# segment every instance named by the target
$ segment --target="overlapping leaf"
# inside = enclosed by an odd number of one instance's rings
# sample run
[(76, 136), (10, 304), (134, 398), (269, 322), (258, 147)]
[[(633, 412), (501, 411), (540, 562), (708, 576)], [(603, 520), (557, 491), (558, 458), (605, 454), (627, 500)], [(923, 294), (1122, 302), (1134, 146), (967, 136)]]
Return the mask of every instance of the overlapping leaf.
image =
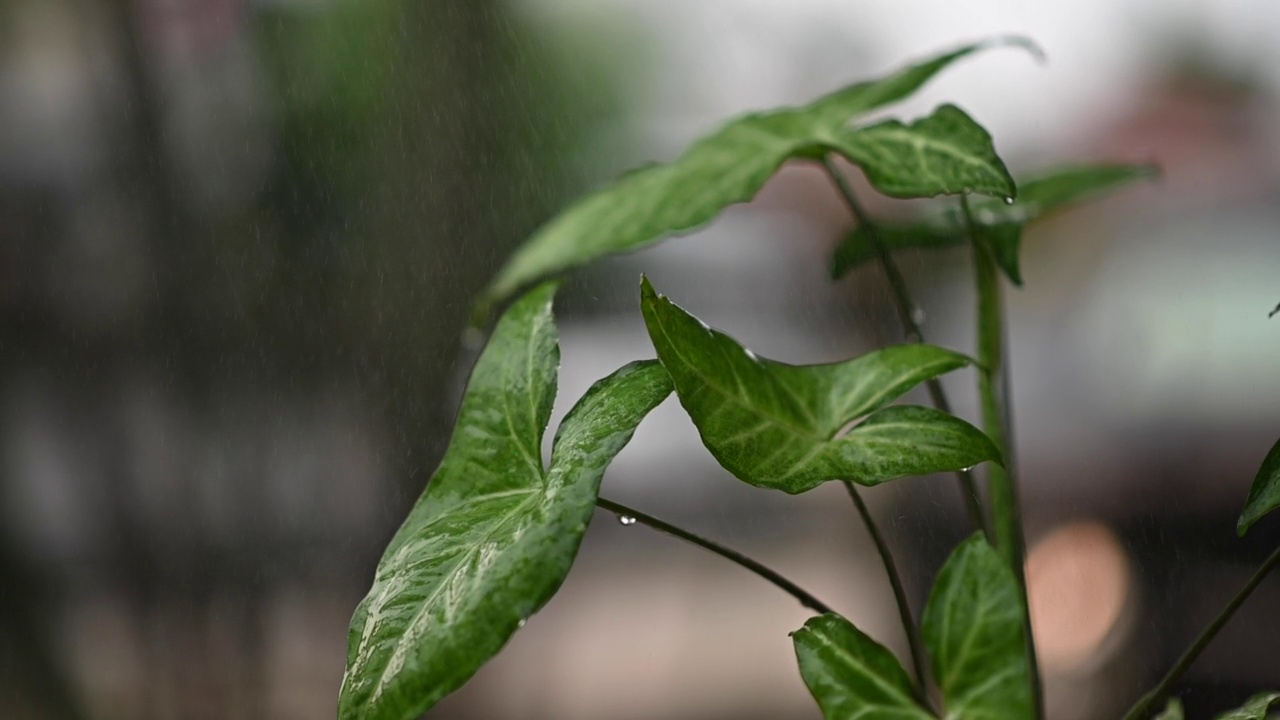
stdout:
[(1218, 715), (1215, 720), (1266, 720), (1272, 705), (1280, 701), (1280, 693), (1272, 692), (1265, 692), (1253, 696), (1242, 706), (1238, 709)]
[[(1022, 229), (1026, 224), (1056, 209), (1120, 187), (1137, 180), (1152, 178), (1157, 174), (1156, 168), (1145, 165), (1104, 165), (1064, 169), (1018, 184), (1017, 200), (1011, 204), (991, 199), (974, 199), (970, 205), (978, 238), (990, 247), (1005, 274), (1015, 283), (1022, 284), (1019, 257)], [(880, 239), (887, 249), (946, 247), (966, 242), (968, 235), (964, 218), (959, 209), (952, 205), (917, 223), (878, 227)], [(876, 258), (876, 250), (867, 229), (858, 226), (837, 249), (832, 266), (833, 277), (840, 277), (858, 264)]]
[[(712, 330), (656, 292), (646, 279), (642, 286), (642, 311), (660, 360), (672, 376), (680, 401), (694, 422), (705, 445), (725, 469), (747, 483), (799, 494), (831, 479), (845, 479), (869, 486), (899, 477), (967, 468), (984, 461), (999, 459), (999, 453), (987, 437), (965, 421), (926, 407), (885, 405), (922, 382), (971, 363), (965, 356), (937, 347), (917, 344), (893, 347), (837, 364), (795, 366), (756, 357), (728, 336)], [(849, 423), (865, 418), (846, 432)]]
[(876, 189), (890, 196), (909, 198), (929, 197), (941, 194), (980, 193), (1002, 197), (1013, 197), (1016, 185), (996, 152), (990, 134), (956, 106), (947, 103), (926, 117), (909, 124), (891, 120), (840, 134), (832, 144), (842, 155), (861, 166), (868, 179)]
[(851, 718), (909, 720), (933, 720), (934, 716), (919, 704), (915, 697), (911, 680), (893, 654), (842, 617), (834, 614), (825, 614), (809, 620), (803, 628), (793, 633), (793, 640), (802, 678), (820, 707), (826, 720), (847, 720)]
[(1166, 705), (1165, 709), (1154, 719), (1156, 720), (1184, 720), (1185, 715), (1182, 702), (1177, 698), (1171, 698)]
[(1254, 480), (1244, 509), (1238, 521), (1237, 528), (1239, 535), (1243, 536), (1253, 524), (1266, 515), (1280, 507), (1280, 441), (1276, 442), (1264, 459)]
[(932, 655), (933, 674), (942, 693), (947, 717), (959, 720), (1020, 720), (1034, 718), (1034, 711), (1020, 595), (1014, 575), (980, 533), (962, 544), (947, 561), (937, 578), (923, 617), (922, 636)]
[(547, 285), (532, 291), (505, 312), (472, 374), (449, 449), (424, 494), (385, 551), (370, 592), (360, 604), (351, 623), (349, 653), (339, 704), (341, 720), (413, 720), (464, 682), (505, 643), (524, 620), (543, 606), (559, 587), (574, 558), (593, 509), (604, 468), (629, 439), (640, 420), (672, 391), (669, 376), (655, 361), (631, 364), (591, 388), (558, 429), (549, 470), (543, 467), (541, 442), (554, 399), (559, 355), (551, 309), (554, 287)]
[[(968, 46), (910, 67), (879, 80), (857, 84), (829, 94), (808, 105), (745, 115), (698, 141), (673, 162), (656, 164), (629, 173), (610, 186), (582, 199), (535, 232), (500, 271), (482, 300), (482, 308), (500, 302), (528, 283), (610, 254), (638, 249), (674, 234), (690, 231), (712, 220), (725, 207), (750, 200), (786, 160), (842, 150), (867, 161), (872, 182), (884, 181), (897, 195), (912, 191), (927, 197), (964, 188), (987, 192), (992, 186), (983, 183), (992, 173), (975, 171), (972, 160), (984, 154), (982, 146), (975, 152), (960, 148), (961, 141), (974, 136), (953, 109), (941, 111), (941, 117), (909, 126), (887, 123), (850, 134), (846, 129), (851, 120), (881, 106), (906, 98), (950, 63), (981, 49), (1004, 43), (1035, 48), (1026, 40), (1008, 39)], [(909, 162), (898, 170), (889, 170), (889, 163), (906, 158)], [(951, 165), (964, 165), (964, 172), (952, 171)], [(1013, 194), (1002, 185), (997, 194)], [(927, 173), (909, 178), (909, 172)]]

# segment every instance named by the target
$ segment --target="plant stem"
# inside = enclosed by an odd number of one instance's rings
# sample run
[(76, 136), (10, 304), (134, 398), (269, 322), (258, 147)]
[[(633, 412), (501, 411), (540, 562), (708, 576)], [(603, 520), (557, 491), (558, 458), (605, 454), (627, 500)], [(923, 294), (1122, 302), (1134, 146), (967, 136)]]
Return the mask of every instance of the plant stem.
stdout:
[(970, 237), (978, 299), (977, 339), (979, 368), (978, 383), (983, 429), (1001, 452), (1005, 464), (989, 463), (987, 469), (997, 549), (1019, 584), (1033, 695), (1037, 707), (1036, 717), (1043, 717), (1043, 698), (1027, 597), (1024, 561), (1025, 550), (1013, 452), (1008, 441), (1006, 410), (1008, 406), (1008, 394), (1000, 380), (1006, 376), (1004, 341), (1004, 316), (1000, 279), (995, 261), (988, 248), (979, 239), (971, 215), (967, 197), (962, 195), (961, 204), (967, 230)]
[(1262, 581), (1280, 562), (1280, 548), (1277, 548), (1262, 564), (1219, 614), (1184, 653), (1155, 688), (1142, 697), (1125, 716), (1123, 720), (1145, 720), (1157, 704), (1164, 700), (1177, 682)]
[(888, 545), (879, 531), (865, 503), (853, 483), (844, 480), (845, 486), (881, 558), (893, 592), (900, 616), (908, 641), (913, 667), (917, 679), (916, 687), (918, 698), (923, 704), (928, 705), (925, 683), (929, 676), (926, 672), (924, 663), (925, 653), (922, 641), (908, 602), (904, 588)]
[[(858, 224), (866, 229), (869, 237), (876, 250), (881, 265), (889, 282), (898, 316), (905, 335), (909, 342), (921, 343), (925, 342), (923, 334), (914, 316), (916, 307), (909, 294), (904, 278), (888, 250), (882, 241), (875, 225), (861, 206), (851, 188), (830, 157), (823, 158), (823, 164)], [(956, 474), (968, 517), (975, 528), (984, 531), (990, 537), (972, 473), (967, 470), (960, 470)], [(926, 385), (933, 404), (940, 411), (951, 414), (951, 407), (941, 383), (936, 379), (930, 379)]]
[(614, 513), (621, 518), (631, 518), (639, 523), (699, 546), (735, 563), (768, 581), (791, 595), (805, 607), (821, 614), (834, 613), (832, 608), (780, 574), (757, 561), (738, 552), (657, 518), (624, 505), (598, 496), (596, 503), (598, 507)]

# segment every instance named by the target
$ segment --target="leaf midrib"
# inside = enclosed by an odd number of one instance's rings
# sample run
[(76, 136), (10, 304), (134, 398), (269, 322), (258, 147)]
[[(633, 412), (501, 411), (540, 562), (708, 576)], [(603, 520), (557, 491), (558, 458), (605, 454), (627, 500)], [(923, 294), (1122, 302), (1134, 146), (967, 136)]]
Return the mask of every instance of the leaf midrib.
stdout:
[(394, 659), (401, 654), (406, 645), (404, 639), (408, 637), (443, 591), (451, 582), (459, 569), (487, 542), (491, 540), (495, 532), (504, 527), (513, 518), (523, 513), (532, 501), (543, 494), (532, 488), (527, 498), (516, 505), (503, 517), (488, 528), (480, 538), (470, 544), (464, 551), (456, 557), (448, 571), (441, 575), (441, 579), (428, 597), (421, 602), (419, 608), (399, 635), (392, 651), (391, 656), (387, 658), (369, 695), (370, 702), (376, 701), (386, 689), (387, 674), (394, 663)]
[[(747, 410), (752, 414), (804, 440), (819, 443), (831, 442), (830, 440), (816, 433), (816, 429), (804, 428), (765, 412), (756, 405), (752, 404), (730, 392), (704, 372), (696, 365), (690, 362), (682, 351), (678, 343), (673, 342), (673, 337), (667, 328), (667, 324), (660, 314), (656, 313), (654, 315), (668, 347), (681, 363), (692, 372), (703, 384), (734, 405)], [(786, 392), (794, 399), (794, 395), (787, 387)]]
[[(859, 662), (859, 658), (839, 645), (822, 633), (814, 633), (813, 637), (826, 647), (831, 649), (841, 659), (846, 661), (848, 667), (855, 673), (869, 680), (891, 697), (900, 701), (912, 710), (916, 709), (914, 699), (908, 694), (901, 693), (901, 689), (891, 684), (884, 678), (872, 671), (866, 662)], [(888, 707), (895, 709), (882, 703), (868, 704), (873, 707)]]

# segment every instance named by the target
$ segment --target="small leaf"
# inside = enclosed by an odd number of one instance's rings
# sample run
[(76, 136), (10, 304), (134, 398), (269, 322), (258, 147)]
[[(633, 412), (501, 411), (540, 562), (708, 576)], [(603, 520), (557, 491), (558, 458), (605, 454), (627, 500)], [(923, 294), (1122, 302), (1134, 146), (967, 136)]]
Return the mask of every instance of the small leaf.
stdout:
[(1275, 703), (1280, 702), (1280, 693), (1272, 692), (1256, 694), (1248, 700), (1245, 704), (1238, 709), (1220, 714), (1214, 720), (1266, 720), (1270, 707)]
[[(961, 419), (925, 407), (884, 406), (923, 381), (971, 364), (966, 356), (934, 346), (915, 344), (892, 347), (841, 363), (794, 366), (754, 356), (728, 336), (712, 330), (656, 292), (646, 279), (642, 285), (642, 310), (659, 358), (672, 376), (679, 399), (698, 429), (704, 444), (723, 467), (748, 484), (801, 493), (829, 480), (845, 479), (869, 486), (899, 477), (966, 468), (986, 460), (998, 460), (999, 453), (985, 435)], [(843, 433), (851, 422), (866, 417), (860, 424)]]
[(826, 720), (893, 718), (897, 720), (934, 720), (934, 716), (917, 702), (910, 678), (893, 654), (839, 615), (825, 614), (811, 619), (792, 636), (802, 678), (819, 705)]
[(1170, 698), (1165, 708), (1154, 720), (1184, 720), (1184, 710), (1181, 701), (1177, 698)]
[(849, 160), (861, 166), (873, 186), (882, 193), (896, 197), (910, 198), (935, 196), (941, 194), (979, 193), (1011, 198), (1016, 192), (1014, 181), (995, 151), (990, 134), (956, 106), (948, 104), (940, 107), (932, 114), (908, 125), (892, 120), (841, 134), (835, 144), (836, 149)]
[(942, 692), (948, 718), (959, 720), (999, 719), (1018, 720), (1034, 716), (1020, 595), (1014, 575), (980, 533), (965, 542), (952, 554), (937, 578), (922, 621), (922, 636), (932, 655), (934, 675)]
[(1276, 442), (1264, 459), (1254, 480), (1244, 509), (1238, 521), (1237, 528), (1238, 533), (1241, 537), (1260, 519), (1280, 507), (1280, 441)]
[[(1021, 284), (1019, 257), (1022, 228), (1028, 223), (1066, 205), (1073, 204), (1141, 179), (1149, 179), (1159, 175), (1155, 167), (1147, 165), (1100, 165), (1062, 169), (1018, 184), (1017, 200), (1011, 204), (996, 200), (978, 198), (970, 202), (973, 218), (981, 239), (989, 245), (1002, 269), (1014, 283)], [(889, 251), (911, 248), (932, 248), (963, 244), (968, 236), (963, 216), (958, 208), (949, 205), (918, 223), (878, 227), (879, 237)], [(866, 229), (858, 226), (836, 250), (832, 268), (833, 277), (838, 278), (860, 263), (876, 257), (874, 246)]]
[(906, 98), (944, 68), (964, 56), (989, 47), (1010, 44), (1036, 50), (1028, 41), (1015, 38), (971, 45), (912, 66), (880, 80), (856, 84), (834, 92), (805, 106), (754, 113), (740, 117), (694, 143), (676, 161), (656, 164), (628, 173), (610, 186), (578, 201), (534, 233), (503, 267), (482, 298), (482, 307), (497, 304), (528, 283), (611, 254), (636, 250), (675, 234), (690, 231), (711, 221), (727, 206), (751, 200), (783, 163), (790, 158), (819, 156), (835, 146), (849, 121), (879, 107)]
[(543, 285), (515, 303), (502, 318), (471, 376), (450, 447), (423, 495), (384, 552), (372, 588), (352, 617), (348, 663), (338, 704), (341, 720), (413, 720), (462, 684), (505, 644), (526, 618), (541, 608), (558, 589), (573, 561), (592, 512), (605, 466), (629, 439), (639, 421), (672, 391), (669, 376), (655, 361), (631, 364), (592, 387), (559, 428), (549, 471), (542, 466), (541, 440), (554, 400), (558, 351), (551, 309), (554, 286)]

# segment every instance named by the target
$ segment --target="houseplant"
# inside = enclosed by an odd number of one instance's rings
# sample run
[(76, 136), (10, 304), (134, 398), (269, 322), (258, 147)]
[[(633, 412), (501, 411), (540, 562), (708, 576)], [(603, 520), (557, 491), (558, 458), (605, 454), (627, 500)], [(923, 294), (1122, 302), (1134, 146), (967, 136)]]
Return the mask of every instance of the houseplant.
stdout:
[[(1110, 165), (1066, 168), (1015, 184), (984, 128), (950, 103), (917, 120), (857, 124), (859, 117), (906, 97), (956, 60), (998, 45), (1037, 49), (1022, 39), (1001, 39), (942, 54), (881, 79), (849, 86), (802, 106), (745, 115), (703, 138), (671, 163), (646, 166), (574, 204), (535, 233), (506, 264), (476, 305), (480, 321), (508, 302), (472, 372), (449, 449), (426, 490), (386, 549), (371, 589), (355, 613), (338, 713), (343, 720), (412, 720), (467, 681), (556, 591), (569, 569), (596, 506), (694, 542), (767, 578), (817, 614), (793, 635), (801, 675), (826, 718), (1039, 718), (1042, 704), (1026, 598), (1016, 472), (1008, 431), (1002, 288), (1006, 281), (1020, 285), (1019, 246), (1023, 226), (1052, 209), (1154, 175), (1148, 166)], [(658, 359), (633, 362), (593, 386), (559, 425), (549, 461), (540, 452), (555, 393), (559, 355), (552, 307), (557, 285), (544, 279), (607, 255), (641, 248), (708, 223), (730, 204), (747, 201), (785, 162), (816, 162), (825, 169), (859, 224), (833, 258), (836, 276), (861, 262), (879, 262), (888, 277), (907, 342), (835, 364), (794, 366), (758, 357), (727, 335), (709, 328), (641, 280), (640, 305)], [(752, 486), (797, 494), (829, 482), (842, 482), (874, 540), (890, 579), (910, 645), (910, 673), (889, 651), (799, 586), (747, 557), (599, 495), (605, 469), (645, 416), (674, 391), (709, 451), (727, 471)], [(905, 476), (955, 472), (974, 530), (941, 568), (920, 622), (910, 612), (894, 562), (857, 490)], [(925, 343), (894, 249), (960, 244), (971, 247), (978, 310), (977, 349), (971, 356)], [(1159, 684), (1132, 707), (1125, 720), (1181, 717), (1176, 698), (1163, 707), (1175, 682), (1280, 557), (1277, 549)], [(858, 164), (875, 190), (898, 199), (951, 196), (913, 224), (879, 225), (869, 218), (834, 159)], [(1240, 520), (1240, 533), (1280, 504), (1280, 443), (1263, 463)], [(981, 410), (978, 427), (952, 414), (938, 377), (964, 368), (976, 374)], [(1269, 693), (1222, 717), (1261, 719), (1280, 694)], [(928, 387), (934, 407), (890, 404), (921, 383)], [(973, 471), (982, 464), (991, 507), (983, 508)]]

